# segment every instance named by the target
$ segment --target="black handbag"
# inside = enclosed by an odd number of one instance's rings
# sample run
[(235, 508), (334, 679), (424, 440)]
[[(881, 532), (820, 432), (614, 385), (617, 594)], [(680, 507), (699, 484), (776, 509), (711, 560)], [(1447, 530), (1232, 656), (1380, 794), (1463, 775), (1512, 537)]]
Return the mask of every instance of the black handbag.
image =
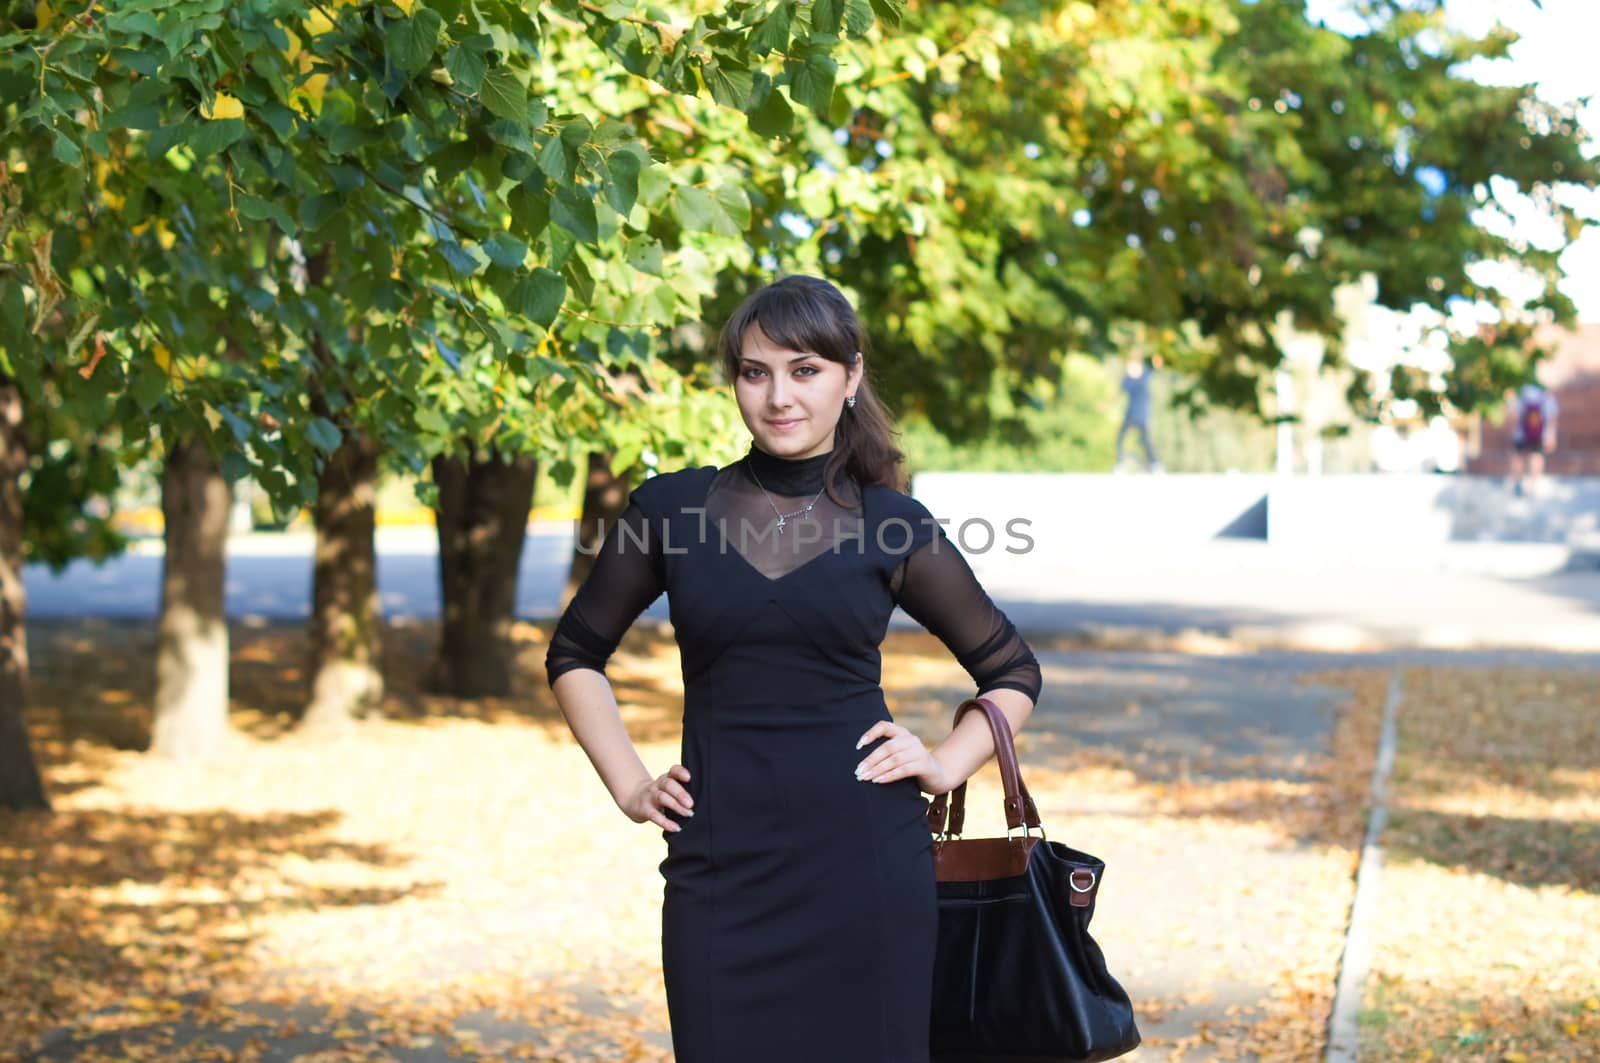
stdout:
[(1104, 861), (1045, 838), (1036, 807), (1021, 778), (1009, 722), (988, 699), (970, 698), (957, 708), (956, 723), (969, 711), (983, 711), (992, 730), (1005, 794), (1006, 838), (962, 839), (966, 783), (956, 787), (946, 809), (946, 795), (937, 795), (927, 812), (934, 839), (939, 917), (929, 1045), (934, 1063), (1077, 1063), (1113, 1059), (1141, 1043), (1129, 997), (1108, 971), (1103, 954), (1087, 930), (1104, 870)]

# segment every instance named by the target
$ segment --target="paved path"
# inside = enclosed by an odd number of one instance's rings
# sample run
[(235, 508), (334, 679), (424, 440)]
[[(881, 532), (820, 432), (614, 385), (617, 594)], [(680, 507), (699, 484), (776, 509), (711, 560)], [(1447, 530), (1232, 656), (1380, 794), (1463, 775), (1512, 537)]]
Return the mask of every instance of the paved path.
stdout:
[[(1600, 645), (1600, 573), (1583, 557), (1559, 548), (1464, 544), (1420, 552), (1299, 553), (1254, 542), (1217, 542), (1179, 549), (1103, 546), (1054, 557), (972, 556), (980, 579), (1018, 624), (1031, 632), (1075, 634), (1087, 646), (1125, 646), (1125, 652), (1040, 650), (1047, 692), (1026, 734), (1025, 764), (1043, 770), (1072, 767), (1085, 752), (1137, 753), (1133, 769), (1143, 782), (1192, 782), (1231, 772), (1246, 780), (1293, 779), (1310, 757), (1324, 751), (1342, 693), (1299, 683), (1301, 675), (1348, 664), (1380, 669), (1415, 660), (1454, 666), (1596, 667)], [(1293, 964), (1300, 936), (1216, 932), (1229, 926), (1291, 925), (1303, 915), (1309, 885), (1328, 877), (1327, 855), (1261, 823), (1213, 832), (1172, 829), (1151, 841), (1152, 808), (1144, 797), (1085, 794), (1079, 803), (1045, 809), (1046, 821), (1108, 861), (1109, 872), (1095, 926), (1118, 973), (1138, 999), (1167, 1002), (1163, 1016), (1146, 1024), (1146, 1035), (1169, 1043), (1264, 999)], [(32, 616), (149, 617), (159, 601), (160, 547), (154, 543), (100, 568), (79, 563), (58, 577), (35, 567), (26, 572)], [(293, 619), (308, 612), (311, 565), (307, 537), (259, 536), (236, 541), (230, 552), (227, 601), (230, 615)], [(389, 616), (433, 617), (438, 611), (435, 546), (428, 531), (385, 532), (380, 537), (380, 594)], [(525, 548), (518, 603), (520, 615), (546, 619), (555, 613), (570, 551), (569, 526), (536, 528)], [(232, 1043), (262, 1029), (232, 1032), (195, 1027), (115, 1034), (146, 1043), (158, 1032)], [(263, 1060), (292, 1060), (322, 1047), (303, 1038), (269, 1044)], [(548, 1032), (498, 1021), (479, 1032), (537, 1044)], [(64, 1030), (37, 1059), (69, 1060), (83, 1052)], [(421, 1061), (447, 1059), (444, 1044), (394, 1052), (391, 1058)], [(1185, 1059), (1219, 1058), (1218, 1049), (1198, 1046)], [(963, 695), (954, 690), (932, 692), (946, 704)], [(1264, 649), (1331, 651), (1318, 653), (1250, 652)], [(647, 615), (666, 617), (664, 598)], [(1167, 1058), (1154, 1047), (1140, 1055)]]
[[(1426, 549), (1303, 551), (1249, 541), (1219, 541), (1165, 550), (1138, 544), (1010, 556), (999, 550), (968, 556), (983, 583), (1019, 625), (1031, 631), (1073, 633), (1098, 644), (1139, 646), (1152, 636), (1220, 639), (1236, 647), (1340, 651), (1402, 646), (1447, 648), (1510, 647), (1575, 651), (1600, 651), (1600, 570), (1589, 555), (1546, 544), (1454, 544)], [(58, 576), (36, 565), (26, 571), (31, 616), (151, 617), (158, 610), (161, 561), (158, 542), (102, 566), (78, 562)], [(231, 616), (287, 619), (308, 616), (311, 578), (310, 537), (262, 535), (238, 539), (230, 549), (226, 606)], [(381, 532), (379, 575), (381, 605), (389, 616), (433, 617), (439, 614), (436, 549), (431, 531), (420, 529)], [(571, 551), (570, 524), (537, 525), (525, 547), (518, 592), (518, 615), (546, 619), (556, 613)], [(663, 597), (645, 615), (666, 617)]]

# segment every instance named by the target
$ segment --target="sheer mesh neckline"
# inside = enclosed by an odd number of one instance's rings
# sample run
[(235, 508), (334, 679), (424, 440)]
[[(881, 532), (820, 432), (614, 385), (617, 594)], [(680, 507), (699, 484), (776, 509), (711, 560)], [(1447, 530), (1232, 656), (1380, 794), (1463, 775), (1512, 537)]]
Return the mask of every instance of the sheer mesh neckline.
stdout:
[(835, 551), (862, 535), (861, 493), (854, 480), (842, 471), (835, 481), (844, 507), (823, 491), (823, 473), (831, 452), (801, 459), (788, 459), (771, 455), (752, 445), (746, 457), (718, 471), (706, 499), (706, 518), (719, 531), (714, 541), (720, 550), (734, 552), (768, 580), (776, 581), (829, 551)]
[[(671, 566), (701, 566), (686, 569), (688, 585), (711, 584), (710, 599), (727, 604), (748, 589), (723, 577), (748, 566), (751, 580), (764, 576), (772, 586), (764, 592), (772, 603), (798, 583), (819, 587), (818, 602), (856, 614), (878, 600), (871, 592), (876, 581), (859, 565), (823, 556), (838, 546), (840, 555), (855, 556), (868, 531), (867, 502), (880, 498), (848, 477), (841, 506), (823, 492), (805, 518), (791, 518), (783, 532), (775, 532), (774, 502), (757, 487), (740, 460), (716, 470), (706, 494), (702, 520), (717, 522), (716, 529), (700, 522), (701, 548), (688, 550), (682, 542), (670, 545), (664, 528), (656, 526), (636, 499), (628, 505), (617, 528), (606, 536), (590, 574), (563, 613), (546, 654), (546, 669), (551, 683), (565, 671), (586, 667), (601, 672), (631, 622), (667, 588)], [(1014, 688), (1037, 702), (1041, 687), (1040, 669), (1025, 641), (981, 587), (962, 553), (939, 532), (894, 565), (886, 586), (891, 599), (947, 646), (977, 683), (977, 691)], [(776, 497), (776, 508), (790, 514), (812, 500), (810, 494)], [(695, 499), (681, 494), (657, 500), (664, 510), (680, 506), (688, 513)], [(737, 553), (737, 562), (724, 558), (717, 568), (707, 567), (715, 550)], [(697, 591), (689, 597), (689, 606), (701, 605)], [(792, 573), (795, 580), (777, 583)]]

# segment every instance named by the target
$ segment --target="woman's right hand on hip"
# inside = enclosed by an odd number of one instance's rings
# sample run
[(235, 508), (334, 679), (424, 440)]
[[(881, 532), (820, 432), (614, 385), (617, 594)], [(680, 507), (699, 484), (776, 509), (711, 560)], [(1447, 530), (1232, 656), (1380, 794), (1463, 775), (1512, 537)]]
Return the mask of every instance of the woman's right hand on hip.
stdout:
[(683, 827), (667, 815), (667, 811), (673, 811), (685, 816), (693, 816), (693, 799), (683, 784), (691, 780), (689, 771), (681, 765), (674, 765), (664, 775), (641, 784), (622, 806), (624, 812), (636, 823), (650, 822), (670, 831), (679, 831)]

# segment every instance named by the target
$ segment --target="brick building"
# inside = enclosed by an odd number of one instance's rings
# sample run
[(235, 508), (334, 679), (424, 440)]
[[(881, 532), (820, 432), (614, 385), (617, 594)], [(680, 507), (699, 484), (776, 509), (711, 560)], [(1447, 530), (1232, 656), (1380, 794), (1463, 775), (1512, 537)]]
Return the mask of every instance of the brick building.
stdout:
[[(1580, 324), (1574, 331), (1554, 328), (1540, 334), (1537, 339), (1552, 346), (1554, 355), (1539, 366), (1540, 383), (1555, 394), (1558, 403), (1557, 448), (1546, 459), (1546, 474), (1564, 476), (1600, 476), (1600, 321)], [(1509, 475), (1512, 425), (1504, 411), (1493, 418), (1480, 418), (1478, 441), (1467, 463), (1467, 473), (1497, 476)]]

